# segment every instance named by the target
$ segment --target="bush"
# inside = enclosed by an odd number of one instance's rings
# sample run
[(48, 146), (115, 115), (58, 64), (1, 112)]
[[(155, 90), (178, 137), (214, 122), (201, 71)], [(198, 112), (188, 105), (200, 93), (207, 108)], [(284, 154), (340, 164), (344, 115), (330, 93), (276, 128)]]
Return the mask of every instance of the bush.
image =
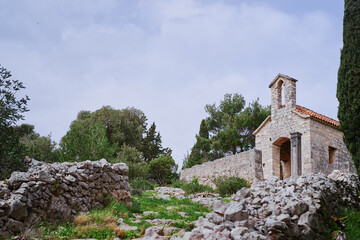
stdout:
[(186, 193), (187, 194), (193, 194), (203, 192), (211, 192), (215, 191), (210, 187), (205, 185), (203, 185), (198, 182), (198, 178), (194, 178), (191, 183), (180, 182), (182, 181), (176, 181), (173, 186), (179, 187), (183, 189)]
[(156, 180), (160, 185), (162, 185), (166, 184), (168, 176), (169, 177), (171, 178), (168, 180), (171, 180), (173, 174), (176, 173), (177, 167), (176, 163), (170, 155), (161, 155), (161, 156), (157, 158), (150, 161), (149, 166), (149, 173), (151, 174), (152, 178)]
[(132, 162), (128, 162), (124, 161), (125, 164), (129, 167), (129, 171), (128, 175), (130, 180), (133, 179), (149, 179), (150, 177), (149, 170), (149, 166), (148, 164), (144, 162), (136, 163)]
[(248, 181), (242, 178), (236, 177), (217, 177), (213, 182), (215, 183), (216, 187), (216, 192), (217, 192), (222, 196), (230, 195), (235, 193), (239, 190), (244, 187), (249, 187), (249, 185)]
[(132, 189), (131, 190), (131, 194), (134, 195), (142, 195), (142, 192), (148, 190), (153, 190), (155, 186), (155, 185), (146, 180), (142, 178), (136, 178), (138, 179), (133, 179), (129, 181), (130, 185)]

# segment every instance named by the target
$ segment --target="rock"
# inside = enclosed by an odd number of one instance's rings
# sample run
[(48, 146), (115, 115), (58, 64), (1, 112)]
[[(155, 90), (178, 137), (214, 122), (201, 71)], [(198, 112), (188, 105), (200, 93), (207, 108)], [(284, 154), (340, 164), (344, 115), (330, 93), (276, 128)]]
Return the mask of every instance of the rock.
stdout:
[(23, 231), (24, 230), (24, 226), (22, 222), (16, 220), (9, 218), (11, 219), (8, 219), (6, 226), (8, 231), (14, 232), (15, 233), (19, 233)]
[(303, 226), (307, 225), (313, 229), (316, 230), (320, 229), (322, 227), (319, 223), (318, 217), (314, 214), (309, 212), (307, 212), (303, 214), (299, 217), (298, 224), (299, 226)]
[(286, 224), (286, 223), (272, 219), (267, 219), (265, 225), (265, 226), (268, 230), (269, 231), (273, 231), (284, 230), (288, 228)]
[(117, 173), (125, 175), (128, 175), (129, 168), (128, 167), (125, 163), (115, 163), (114, 165), (113, 163), (113, 168)]
[(168, 239), (167, 235), (165, 234), (166, 230), (164, 230), (164, 228), (156, 226), (152, 226), (152, 227), (147, 228), (145, 232), (143, 240), (147, 240)]
[(214, 212), (219, 214), (224, 215), (225, 212), (228, 206), (229, 205), (221, 200), (216, 200), (214, 204), (213, 209)]
[(269, 238), (263, 235), (256, 232), (252, 232), (244, 234), (244, 236), (240, 239), (247, 240), (262, 240), (269, 239)]
[(247, 219), (249, 214), (248, 213), (246, 209), (244, 209), (244, 205), (240, 203), (236, 202), (231, 202), (233, 203), (230, 203), (224, 214), (224, 219), (227, 221), (241, 221)]
[(248, 228), (244, 227), (237, 227), (233, 229), (232, 229), (231, 233), (231, 237), (235, 239), (233, 240), (237, 240), (242, 238), (241, 237), (248, 231)]
[(177, 212), (180, 216), (184, 217), (188, 217), (190, 215), (188, 213), (184, 212)]
[(285, 224), (289, 224), (291, 223), (291, 219), (289, 214), (282, 214), (278, 216), (277, 215), (277, 220), (280, 221), (287, 223)]
[(49, 206), (47, 210), (47, 219), (50, 221), (54, 221), (62, 219), (62, 220), (71, 221), (72, 219), (72, 210), (65, 200), (65, 198), (60, 196), (58, 197), (53, 196), (50, 201)]
[(12, 176), (7, 180), (7, 183), (10, 189), (16, 189), (24, 182), (28, 182), (30, 177), (30, 174), (25, 172), (14, 172), (10, 175)]
[(28, 212), (26, 203), (23, 201), (22, 201), (24, 197), (21, 195), (17, 194), (13, 194), (9, 200), (7, 202), (9, 206), (7, 215), (12, 218), (20, 221), (25, 220), (28, 215)]
[(151, 224), (153, 225), (160, 226), (170, 226), (174, 224), (175, 222), (175, 220), (169, 219), (147, 219), (146, 221)]
[(234, 199), (236, 201), (240, 201), (250, 196), (250, 189), (249, 189), (245, 187), (244, 187), (241, 189), (235, 194)]
[(219, 225), (220, 223), (224, 222), (224, 218), (213, 212), (209, 213), (206, 215), (206, 219), (207, 218), (209, 222)]
[(309, 206), (303, 201), (292, 201), (287, 204), (286, 208), (288, 208), (288, 213), (292, 216), (296, 215), (299, 216), (303, 213), (309, 210)]
[(171, 196), (166, 194), (158, 194), (160, 195), (156, 195), (155, 198), (159, 199), (170, 200), (171, 198)]

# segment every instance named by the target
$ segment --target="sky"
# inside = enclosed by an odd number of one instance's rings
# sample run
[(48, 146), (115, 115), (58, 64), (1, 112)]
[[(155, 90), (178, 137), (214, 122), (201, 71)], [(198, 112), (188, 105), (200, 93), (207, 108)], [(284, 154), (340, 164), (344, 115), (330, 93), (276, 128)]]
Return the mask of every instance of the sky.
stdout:
[(204, 109), (206, 104), (218, 104), (226, 93), (240, 93), (249, 103), (259, 98), (261, 105), (270, 105), (270, 90), (268, 86), (279, 72), (297, 79), (297, 103), (332, 118), (337, 119), (338, 102), (336, 98), (337, 73), (340, 62), (340, 52), (342, 45), (342, 26), (344, 2), (340, 0), (169, 0), (63, 0), (59, 1), (41, 0), (0, 0), (0, 65), (12, 72), (13, 78), (22, 81), (26, 87), (17, 96), (28, 95), (31, 99), (28, 104), (30, 111), (26, 113), (24, 122), (35, 125), (35, 131), (44, 136), (50, 134), (57, 143), (64, 136), (80, 110), (94, 111), (106, 105), (119, 109), (134, 107), (143, 111), (147, 117), (149, 127), (154, 121), (162, 137), (164, 147), (170, 147), (173, 151), (173, 158), (181, 167), (184, 156), (192, 147), (202, 119), (208, 117)]

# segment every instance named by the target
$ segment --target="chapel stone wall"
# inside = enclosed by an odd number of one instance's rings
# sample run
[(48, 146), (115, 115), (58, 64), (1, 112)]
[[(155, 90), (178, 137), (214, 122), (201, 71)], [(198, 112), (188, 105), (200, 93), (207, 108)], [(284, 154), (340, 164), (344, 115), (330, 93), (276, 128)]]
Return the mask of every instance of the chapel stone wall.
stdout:
[(206, 162), (183, 170), (181, 172), (180, 180), (187, 182), (191, 182), (194, 178), (198, 178), (199, 183), (213, 187), (215, 187), (213, 180), (218, 177), (224, 176), (231, 177), (241, 177), (251, 181), (255, 178), (259, 179), (263, 179), (263, 171), (261, 167), (261, 151), (255, 150), (249, 150), (251, 151), (241, 152), (241, 153), (229, 156), (213, 161)]
[(312, 168), (315, 170), (312, 172), (317, 173), (330, 174), (334, 170), (339, 170), (343, 172), (356, 172), (353, 162), (349, 153), (343, 141), (343, 133), (337, 129), (313, 120), (312, 119), (310, 124), (311, 134), (311, 146)]

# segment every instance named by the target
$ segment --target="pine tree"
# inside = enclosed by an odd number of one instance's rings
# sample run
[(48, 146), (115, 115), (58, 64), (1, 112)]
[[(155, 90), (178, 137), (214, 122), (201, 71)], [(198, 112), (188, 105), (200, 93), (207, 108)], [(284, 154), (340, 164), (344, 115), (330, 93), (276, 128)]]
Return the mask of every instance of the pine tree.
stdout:
[(345, 9), (343, 27), (343, 48), (341, 52), (341, 62), (338, 74), (337, 97), (339, 101), (338, 116), (340, 123), (340, 128), (344, 133), (344, 141), (348, 149), (351, 154), (358, 172), (360, 172), (360, 126), (359, 128), (360, 120), (360, 1), (356, 0), (345, 0)]
[(161, 137), (159, 132), (156, 132), (156, 127), (155, 122), (153, 122), (149, 129), (146, 131), (146, 135), (142, 143), (142, 151), (143, 157), (146, 162), (149, 162), (154, 159), (159, 157), (161, 154), (170, 155), (171, 153), (171, 149), (162, 147), (162, 142)]

